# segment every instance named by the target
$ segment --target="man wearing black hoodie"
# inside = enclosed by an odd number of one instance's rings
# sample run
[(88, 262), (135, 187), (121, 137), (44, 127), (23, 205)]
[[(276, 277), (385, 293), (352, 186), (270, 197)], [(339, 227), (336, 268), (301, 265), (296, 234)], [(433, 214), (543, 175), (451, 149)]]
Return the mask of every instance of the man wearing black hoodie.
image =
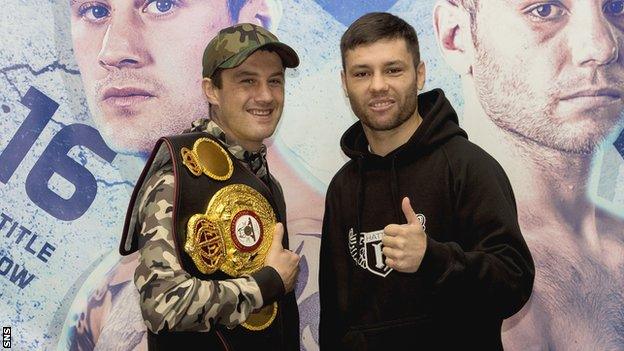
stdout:
[(420, 58), (416, 34), (413, 28), (398, 17), (385, 13), (372, 13), (361, 17), (350, 26), (341, 39), (343, 87), (355, 114), (360, 121), (347, 130), (341, 141), (342, 149), (351, 159), (335, 176), (328, 188), (322, 236), (319, 281), (321, 313), (320, 326), (320, 345), (322, 349), (378, 350), (397, 348), (502, 350), (500, 332), (502, 320), (518, 311), (529, 298), (534, 278), (534, 264), (518, 225), (515, 199), (507, 177), (498, 163), (484, 151), (467, 140), (466, 134), (458, 125), (457, 115), (440, 89), (418, 95), (425, 82), (425, 67)]

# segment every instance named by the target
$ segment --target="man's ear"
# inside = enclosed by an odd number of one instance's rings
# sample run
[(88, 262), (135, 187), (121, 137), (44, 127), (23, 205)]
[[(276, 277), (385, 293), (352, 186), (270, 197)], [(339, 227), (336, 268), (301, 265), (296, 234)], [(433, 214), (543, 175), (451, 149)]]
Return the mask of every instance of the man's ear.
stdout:
[(203, 78), (202, 83), (202, 88), (205, 96), (210, 104), (215, 106), (219, 106), (219, 97), (216, 91), (217, 87), (215, 86), (210, 78)]
[(247, 0), (242, 6), (239, 13), (238, 22), (241, 23), (252, 23), (263, 27), (274, 32), (279, 24), (283, 10), (281, 0)]
[(423, 90), (426, 78), (426, 69), (424, 61), (421, 60), (416, 68), (417, 82), (417, 88), (418, 92)]
[(345, 97), (349, 98), (348, 97), (348, 93), (346, 80), (345, 71), (343, 70), (341, 70), (341, 76), (342, 88), (345, 95)]
[(471, 74), (472, 70), (472, 64), (474, 57), (474, 47), (472, 41), (470, 15), (466, 9), (459, 5), (452, 3), (447, 0), (438, 0), (434, 8), (433, 16), (435, 37), (442, 55), (447, 63), (460, 75)]

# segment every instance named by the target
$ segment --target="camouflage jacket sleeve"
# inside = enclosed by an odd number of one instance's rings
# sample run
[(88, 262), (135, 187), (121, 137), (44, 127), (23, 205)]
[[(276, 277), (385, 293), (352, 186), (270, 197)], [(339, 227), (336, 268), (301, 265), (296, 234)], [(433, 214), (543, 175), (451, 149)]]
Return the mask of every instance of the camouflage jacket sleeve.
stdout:
[(141, 311), (147, 326), (152, 332), (157, 333), (162, 330), (191, 331), (209, 331), (216, 323), (228, 326), (235, 326), (245, 321), (251, 311), (271, 302), (280, 296), (279, 291), (275, 292), (275, 278), (281, 280), (273, 268), (265, 267), (252, 275), (234, 279), (215, 281), (202, 280), (191, 276), (182, 267), (176, 253), (173, 236), (172, 205), (174, 190), (174, 180), (171, 162), (159, 170), (144, 183), (142, 191), (137, 200), (141, 201), (136, 230), (140, 230), (139, 243), (140, 261), (136, 270), (134, 280), (140, 294)]

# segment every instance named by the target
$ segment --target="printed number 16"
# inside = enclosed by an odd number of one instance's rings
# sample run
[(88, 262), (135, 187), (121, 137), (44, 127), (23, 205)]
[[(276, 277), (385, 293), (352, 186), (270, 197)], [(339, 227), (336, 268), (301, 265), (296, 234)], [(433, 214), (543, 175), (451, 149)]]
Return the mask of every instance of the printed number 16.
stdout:
[[(116, 155), (106, 144), (96, 129), (84, 124), (72, 124), (62, 128), (52, 139), (28, 174), (25, 185), (27, 194), (31, 201), (57, 219), (71, 221), (81, 217), (88, 209), (93, 202), (97, 193), (97, 182), (93, 175), (82, 165), (71, 158), (66, 154), (75, 146), (82, 146), (86, 147), (107, 161), (112, 162)], [(30, 112), (4, 150), (0, 154), (0, 182), (6, 184), (46, 126), (59, 106), (56, 102), (35, 88), (31, 86), (20, 102), (30, 110)], [(50, 189), (48, 183), (55, 172), (75, 186), (75, 190), (69, 199), (65, 199)]]

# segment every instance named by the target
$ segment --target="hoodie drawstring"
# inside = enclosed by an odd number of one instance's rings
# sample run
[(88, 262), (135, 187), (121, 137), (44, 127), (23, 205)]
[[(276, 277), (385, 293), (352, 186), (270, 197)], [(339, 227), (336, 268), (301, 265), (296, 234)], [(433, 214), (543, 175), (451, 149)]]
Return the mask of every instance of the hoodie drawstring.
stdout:
[(391, 165), (390, 186), (391, 188), (392, 204), (393, 212), (394, 210), (395, 223), (399, 224), (402, 223), (401, 211), (400, 206), (401, 199), (399, 197), (398, 181), (398, 177), (396, 169), (396, 156), (392, 157)]
[(357, 236), (359, 237), (361, 232), (361, 217), (363, 209), (364, 197), (364, 173), (363, 169), (364, 165), (363, 160), (363, 156), (361, 156), (357, 159), (358, 171), (357, 183), (356, 208), (356, 216), (355, 227), (354, 229)]

